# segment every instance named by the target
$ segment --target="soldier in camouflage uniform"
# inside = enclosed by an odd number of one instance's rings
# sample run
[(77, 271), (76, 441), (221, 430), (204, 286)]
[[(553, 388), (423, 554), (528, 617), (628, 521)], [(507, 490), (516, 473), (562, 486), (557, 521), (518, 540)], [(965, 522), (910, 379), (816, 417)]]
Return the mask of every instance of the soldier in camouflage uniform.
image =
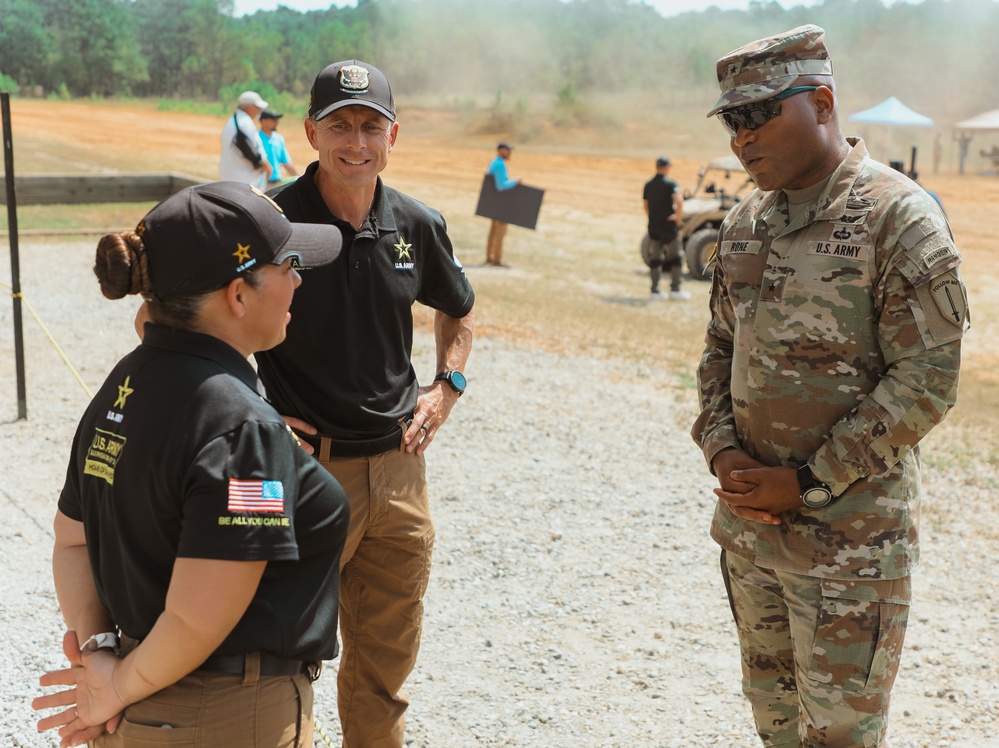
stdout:
[(920, 489), (919, 441), (955, 405), (961, 340), (969, 321), (965, 290), (958, 273), (960, 257), (945, 219), (931, 196), (904, 175), (871, 159), (861, 139), (845, 138), (838, 125), (832, 68), (820, 27), (804, 26), (732, 51), (717, 62), (722, 95), (713, 109), (730, 132), (732, 148), (759, 188), (735, 207), (722, 225), (713, 265), (711, 317), (698, 373), (701, 413), (691, 430), (720, 486), (710, 534), (722, 547), (722, 567), (741, 643), (744, 691), (752, 705), (760, 737), (766, 746), (884, 746), (890, 691), (897, 672), (910, 604), (910, 575), (917, 562)]

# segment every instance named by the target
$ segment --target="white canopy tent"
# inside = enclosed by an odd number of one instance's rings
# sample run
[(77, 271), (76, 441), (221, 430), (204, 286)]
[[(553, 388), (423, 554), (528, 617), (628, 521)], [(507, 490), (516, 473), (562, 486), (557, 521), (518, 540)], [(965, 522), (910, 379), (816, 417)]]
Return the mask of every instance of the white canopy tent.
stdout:
[(958, 122), (954, 126), (955, 129), (964, 130), (999, 130), (999, 109), (982, 113), (968, 119)]
[[(999, 130), (999, 108), (976, 115), (968, 119), (957, 122), (954, 126), (955, 131), (955, 140), (959, 143), (960, 151), (960, 173), (964, 174), (964, 167), (968, 152), (968, 148), (974, 134), (978, 131)], [(993, 145), (991, 152), (981, 151), (981, 157), (991, 160), (993, 171), (999, 171), (999, 147)]]
[(932, 119), (916, 112), (905, 105), (897, 98), (893, 96), (875, 106), (849, 116), (848, 121), (866, 124), (886, 126), (886, 130), (884, 138), (884, 153), (882, 157), (886, 162), (890, 159), (891, 151), (892, 129), (897, 126), (906, 127), (932, 127), (934, 123)]

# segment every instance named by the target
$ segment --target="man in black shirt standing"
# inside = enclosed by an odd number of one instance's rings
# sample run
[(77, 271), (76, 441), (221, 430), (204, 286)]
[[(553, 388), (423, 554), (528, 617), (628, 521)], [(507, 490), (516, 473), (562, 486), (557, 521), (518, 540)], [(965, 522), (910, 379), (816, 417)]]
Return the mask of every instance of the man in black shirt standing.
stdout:
[(659, 284), (663, 268), (670, 272), (671, 280), (670, 300), (690, 300), (690, 294), (681, 288), (682, 282), (684, 253), (682, 240), (678, 234), (682, 221), (683, 197), (676, 183), (669, 179), (670, 163), (668, 158), (661, 156), (656, 161), (656, 175), (644, 185), (644, 208), (648, 218), (648, 237), (643, 244), (643, 257), (650, 269), (652, 299), (662, 298)]
[[(352, 59), (327, 66), (315, 79), (304, 129), (318, 156), (301, 178), (272, 195), (292, 222), (328, 223), (342, 229), (344, 248), (335, 262), (319, 268), (298, 268), (303, 280), (293, 304), (285, 343), (257, 357), (260, 376), (275, 407), (347, 493), (352, 515), (341, 563), (340, 614), (343, 647), (338, 677), (338, 702), (345, 746), (402, 746), (407, 699), (401, 690), (416, 661), (422, 628), (423, 596), (428, 583), (434, 539), (423, 456), (465, 388), (464, 368), (472, 345), (474, 293), (454, 252), (441, 214), (385, 185), (380, 178), (399, 131), (389, 82), (376, 67)], [(417, 301), (435, 309), (437, 373), (432, 383), (420, 386), (411, 359), (413, 336), (412, 304)]]

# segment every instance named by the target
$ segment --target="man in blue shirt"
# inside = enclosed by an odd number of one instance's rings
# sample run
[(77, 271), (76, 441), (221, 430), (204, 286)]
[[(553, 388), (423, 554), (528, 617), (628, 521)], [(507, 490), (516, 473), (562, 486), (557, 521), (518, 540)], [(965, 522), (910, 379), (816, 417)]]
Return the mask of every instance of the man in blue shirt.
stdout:
[[(493, 176), (497, 190), (501, 192), (512, 188), (520, 183), (521, 179), (511, 179), (508, 174), (506, 162), (510, 159), (512, 148), (509, 144), (502, 142), (497, 145), (497, 155), (491, 163), (487, 173)], [(487, 242), (486, 264), (498, 267), (510, 267), (502, 261), (502, 244), (508, 228), (508, 223), (492, 220)]]
[(281, 170), (282, 164), (288, 176), (297, 176), (298, 172), (291, 160), (283, 136), (277, 132), (278, 120), (284, 115), (265, 108), (260, 114), (260, 128), (259, 135), (271, 169), (268, 178), (268, 186), (273, 187), (281, 182)]

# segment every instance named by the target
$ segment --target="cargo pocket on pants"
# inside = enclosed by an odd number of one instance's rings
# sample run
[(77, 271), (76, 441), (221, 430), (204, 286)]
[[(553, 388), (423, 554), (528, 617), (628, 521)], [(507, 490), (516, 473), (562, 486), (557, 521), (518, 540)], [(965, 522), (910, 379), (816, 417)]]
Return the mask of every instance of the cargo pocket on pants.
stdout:
[(836, 582), (824, 582), (823, 596), (816, 623), (815, 637), (808, 669), (808, 677), (813, 683), (846, 693), (887, 696), (891, 691), (898, 669), (907, 625), (909, 605), (892, 600), (870, 599), (873, 595), (863, 593), (856, 595), (836, 589), (832, 596), (825, 595), (827, 587), (837, 588), (843, 585)]

